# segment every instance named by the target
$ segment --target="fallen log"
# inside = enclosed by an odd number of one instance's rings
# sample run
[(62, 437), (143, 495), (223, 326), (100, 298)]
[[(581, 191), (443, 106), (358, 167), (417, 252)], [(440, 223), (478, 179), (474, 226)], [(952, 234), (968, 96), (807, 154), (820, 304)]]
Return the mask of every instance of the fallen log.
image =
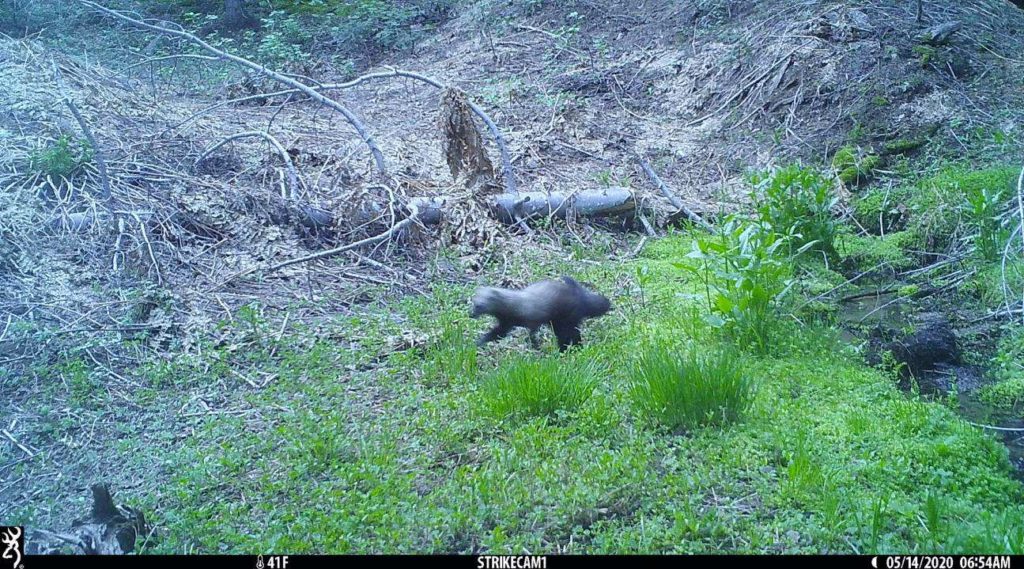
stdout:
[(961, 22), (955, 20), (936, 25), (926, 30), (917, 37), (917, 41), (931, 45), (941, 45), (946, 43), (950, 40), (953, 33), (959, 31), (962, 26)]
[[(519, 219), (553, 216), (565, 217), (571, 213), (575, 215), (595, 217), (634, 212), (636, 207), (634, 195), (628, 188), (607, 188), (607, 189), (576, 192), (570, 194), (533, 192), (521, 193), (516, 196), (505, 194), (494, 197), (491, 207), (495, 216), (507, 224), (517, 223)], [(435, 224), (440, 222), (448, 204), (459, 200), (452, 197), (439, 196), (435, 197), (414, 197), (408, 201), (406, 217), (381, 234), (349, 244), (278, 263), (262, 270), (265, 275), (292, 265), (322, 259), (367, 245), (375, 244), (401, 234), (411, 223)], [(259, 267), (252, 267), (230, 277), (206, 292), (212, 292), (241, 277), (257, 271)]]
[[(586, 190), (568, 193), (521, 192), (517, 195), (507, 194), (495, 195), (491, 204), (492, 214), (502, 222), (509, 224), (517, 223), (517, 218), (527, 221), (534, 219), (552, 217), (566, 218), (570, 214), (583, 217), (599, 217), (626, 214), (636, 210), (636, 203), (632, 191), (626, 188), (613, 187), (599, 190)], [(431, 197), (414, 197), (410, 199), (410, 205), (415, 205), (420, 212), (420, 221), (425, 224), (438, 224), (447, 208), (459, 198), (440, 196)]]

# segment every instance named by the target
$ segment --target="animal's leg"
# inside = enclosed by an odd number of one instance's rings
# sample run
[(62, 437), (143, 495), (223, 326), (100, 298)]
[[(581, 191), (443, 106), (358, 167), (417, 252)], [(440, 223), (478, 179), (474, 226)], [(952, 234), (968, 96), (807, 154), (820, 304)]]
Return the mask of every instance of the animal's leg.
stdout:
[(495, 326), (481, 337), (477, 342), (477, 346), (482, 346), (489, 342), (503, 338), (510, 333), (513, 327), (503, 322), (499, 321)]
[(582, 342), (581, 333), (579, 327), (570, 323), (552, 323), (553, 330), (557, 338), (560, 351), (566, 351), (570, 346), (578, 344)]

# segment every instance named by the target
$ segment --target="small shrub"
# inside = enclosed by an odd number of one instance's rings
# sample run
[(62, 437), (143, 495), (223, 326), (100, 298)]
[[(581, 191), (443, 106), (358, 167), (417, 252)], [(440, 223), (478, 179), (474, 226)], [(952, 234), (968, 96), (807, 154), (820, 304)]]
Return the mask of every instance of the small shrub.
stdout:
[(789, 246), (788, 238), (775, 232), (767, 224), (731, 217), (724, 223), (720, 236), (697, 236), (688, 258), (695, 260), (696, 264), (674, 263), (676, 267), (692, 272), (702, 281), (710, 315), (709, 323), (734, 335), (737, 341), (752, 344), (759, 353), (766, 353), (772, 345), (770, 336), (776, 319), (776, 311), (793, 284), (791, 259), (783, 253)]
[(566, 360), (556, 357), (539, 358), (535, 357), (515, 356), (507, 361), (487, 378), (482, 386), (482, 394), (485, 409), (494, 417), (555, 416), (559, 411), (578, 409), (591, 395), (595, 387), (600, 370), (599, 366), (591, 360), (585, 362)]
[(71, 139), (64, 134), (52, 146), (33, 152), (30, 159), (31, 167), (40, 173), (56, 179), (69, 177), (78, 167), (92, 160), (92, 149), (85, 140), (77, 141), (77, 148), (73, 148)]
[(971, 239), (979, 255), (986, 261), (996, 261), (1000, 256), (1002, 247), (1008, 238), (1010, 231), (1001, 220), (1000, 216), (1005, 200), (1005, 193), (996, 189), (981, 188), (977, 191), (970, 192), (965, 195), (966, 201), (963, 207), (965, 216), (975, 229)]
[(753, 384), (743, 373), (736, 355), (727, 351), (717, 351), (706, 357), (699, 357), (694, 349), (682, 354), (661, 344), (643, 354), (636, 364), (634, 381), (630, 390), (631, 399), (640, 411), (660, 424), (673, 430), (690, 429), (702, 426), (724, 425), (739, 419), (748, 408), (753, 398)]
[(408, 50), (432, 27), (446, 20), (455, 3), (448, 0), (413, 0), (405, 2), (389, 2), (381, 0), (359, 0), (352, 2), (335, 3), (334, 13), (339, 22), (332, 30), (332, 34), (338, 43), (359, 46), (365, 49), (390, 50)]
[(838, 227), (832, 215), (832, 209), (838, 202), (838, 198), (832, 190), (832, 181), (813, 169), (792, 165), (771, 172), (753, 175), (752, 181), (756, 188), (755, 208), (760, 219), (773, 227), (776, 232), (792, 236), (790, 246), (795, 248), (810, 245), (812, 249), (822, 251), (830, 255), (834, 253), (833, 241)]
[(262, 64), (272, 67), (288, 68), (297, 64), (310, 61), (311, 55), (310, 50), (313, 44), (313, 34), (306, 30), (298, 18), (280, 11), (274, 11), (262, 20), (262, 28), (257, 39), (257, 34), (251, 31), (246, 34), (247, 38), (257, 44), (255, 49), (257, 58)]

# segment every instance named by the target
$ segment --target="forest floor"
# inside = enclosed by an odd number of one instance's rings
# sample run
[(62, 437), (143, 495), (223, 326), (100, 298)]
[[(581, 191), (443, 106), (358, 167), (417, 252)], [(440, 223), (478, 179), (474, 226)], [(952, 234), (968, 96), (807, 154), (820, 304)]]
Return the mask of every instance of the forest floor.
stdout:
[[(385, 62), (458, 85), (491, 113), (509, 140), (520, 189), (562, 191), (625, 185), (656, 207), (652, 222), (665, 228), (669, 208), (631, 158), (645, 157), (687, 204), (713, 221), (750, 205), (749, 173), (797, 160), (835, 176), (841, 221), (835, 259), (790, 259), (796, 284), (765, 351), (737, 345), (705, 318), (712, 311), (699, 276), (683, 267), (701, 233), (667, 228), (658, 239), (575, 221), (520, 235), (480, 219), (462, 219), (356, 255), (264, 275), (254, 269), (379, 232), (383, 223), (357, 224), (361, 205), (382, 199), (365, 149), (346, 123), (311, 104), (232, 104), (193, 116), (207, 105), (277, 87), (238, 80), (218, 64), (99, 65), (84, 52), (118, 53), (122, 35), (0, 40), (0, 223), (0, 388), (0, 450), (0, 522), (59, 532), (89, 510), (89, 483), (107, 481), (121, 502), (146, 512), (148, 552), (805, 552), (956, 551), (1021, 553), (1024, 546), (1024, 489), (1005, 440), (966, 422), (959, 388), (923, 394), (888, 366), (865, 363), (868, 329), (844, 324), (844, 295), (892, 288), (910, 312), (947, 312), (967, 355), (987, 376), (971, 401), (989, 406), (969, 419), (1014, 426), (1024, 418), (1024, 334), (999, 314), (1006, 290), (1024, 287), (1021, 259), (983, 256), (979, 236), (990, 230), (1000, 248), (1013, 240), (1002, 225), (1015, 192), (1024, 121), (1024, 13), (1005, 1), (928, 2), (928, 22), (918, 24), (910, 3), (657, 2), (622, 10), (615, 2), (472, 4), (408, 53), (390, 55)], [(532, 352), (521, 334), (478, 350), (473, 341), (485, 325), (468, 317), (467, 300), (477, 284), (516, 285), (567, 273), (611, 296), (613, 313), (585, 325), (583, 348), (561, 355), (551, 346)], [(738, 349), (737, 364), (754, 389), (750, 406), (736, 422), (682, 431), (658, 427), (635, 398), (641, 359), (656, 345), (687, 353)], [(374, 130), (405, 196), (452, 192), (434, 117), (439, 94), (421, 85), (396, 81), (364, 84), (339, 96)], [(80, 132), (60, 98), (71, 92), (109, 154), (110, 173), (125, 209), (150, 212), (116, 232), (54, 230), (50, 217), (95, 210), (99, 175), (90, 160), (60, 146), (61, 134)], [(273, 220), (272, 201), (284, 181), (276, 158), (257, 142), (237, 143), (201, 169), (192, 165), (205, 147), (230, 134), (270, 128), (303, 173), (305, 198), (338, 214), (339, 229), (325, 237)], [(577, 390), (552, 410), (509, 399), (503, 381), (518, 375), (551, 377)], [(931, 45), (916, 38), (927, 26), (952, 20), (964, 26), (949, 43)], [(321, 68), (317, 80), (346, 79)], [(92, 16), (89, 29), (114, 28)], [(920, 289), (946, 290), (921, 299)]]

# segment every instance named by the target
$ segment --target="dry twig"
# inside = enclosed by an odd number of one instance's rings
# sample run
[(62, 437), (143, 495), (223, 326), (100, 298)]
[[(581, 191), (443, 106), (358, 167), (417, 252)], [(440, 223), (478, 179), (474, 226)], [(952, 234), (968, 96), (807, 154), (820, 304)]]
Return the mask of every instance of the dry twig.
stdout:
[(78, 0), (80, 3), (138, 27), (182, 38), (192, 42), (218, 57), (245, 67), (302, 92), (314, 100), (341, 113), (357, 132), (370, 150), (379, 173), (384, 174), (386, 170), (383, 157), (374, 139), (359, 119), (344, 106), (318, 92), (313, 88), (293, 78), (241, 57), (221, 50), (188, 32), (150, 24), (105, 7), (90, 0)]
[(194, 161), (194, 167), (198, 167), (206, 158), (222, 146), (234, 140), (251, 137), (259, 137), (264, 139), (273, 147), (284, 162), (288, 173), (289, 186), (289, 195), (283, 197), (290, 199), (295, 197), (301, 189), (299, 185), (299, 176), (296, 168), (287, 151), (281, 143), (274, 137), (268, 133), (261, 131), (248, 131), (228, 136), (207, 149)]
[(654, 171), (648, 163), (638, 155), (634, 155), (634, 159), (636, 160), (652, 182), (661, 192), (678, 210), (682, 212), (692, 221), (708, 231), (714, 231), (713, 227), (694, 212), (683, 204), (681, 200), (673, 193)]

